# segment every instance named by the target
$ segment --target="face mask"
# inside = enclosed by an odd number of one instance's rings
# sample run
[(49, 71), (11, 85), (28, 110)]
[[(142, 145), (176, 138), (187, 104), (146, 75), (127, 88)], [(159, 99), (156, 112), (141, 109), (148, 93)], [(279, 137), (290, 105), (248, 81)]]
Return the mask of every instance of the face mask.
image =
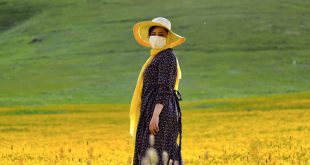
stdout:
[(157, 49), (159, 49), (165, 46), (166, 44), (166, 38), (161, 36), (150, 36), (149, 39), (150, 45), (151, 43), (152, 48)]

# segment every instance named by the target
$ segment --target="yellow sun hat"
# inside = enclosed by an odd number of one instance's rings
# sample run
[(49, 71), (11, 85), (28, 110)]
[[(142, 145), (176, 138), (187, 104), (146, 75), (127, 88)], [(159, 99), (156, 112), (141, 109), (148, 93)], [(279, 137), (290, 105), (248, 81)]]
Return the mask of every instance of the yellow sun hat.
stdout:
[(151, 45), (149, 42), (149, 28), (153, 26), (160, 26), (165, 28), (169, 31), (167, 39), (168, 39), (167, 43), (169, 43), (169, 47), (174, 47), (179, 45), (185, 42), (185, 38), (175, 33), (171, 30), (171, 24), (169, 20), (163, 17), (157, 17), (153, 19), (151, 20), (153, 21), (146, 21), (140, 22), (134, 25), (133, 30), (135, 40), (141, 45), (147, 47), (151, 47)]

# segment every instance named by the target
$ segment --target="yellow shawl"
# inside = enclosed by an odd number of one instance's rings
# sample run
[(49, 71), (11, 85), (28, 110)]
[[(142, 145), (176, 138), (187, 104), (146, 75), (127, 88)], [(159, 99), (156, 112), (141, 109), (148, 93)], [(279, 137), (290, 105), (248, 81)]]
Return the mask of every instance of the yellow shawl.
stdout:
[[(130, 107), (130, 111), (129, 115), (130, 119), (130, 135), (133, 136), (133, 140), (135, 141), (137, 125), (139, 120), (140, 115), (140, 111), (142, 99), (141, 98), (142, 94), (143, 80), (143, 74), (145, 69), (152, 61), (152, 60), (158, 53), (159, 52), (165, 49), (174, 47), (174, 45), (173, 44), (169, 44), (169, 38), (167, 38), (167, 42), (166, 46), (160, 49), (151, 49), (150, 56), (145, 63), (142, 68), (139, 74), (137, 82), (133, 95)], [(178, 60), (177, 61), (177, 75), (176, 82), (174, 88), (176, 90), (178, 90), (179, 84), (179, 79), (181, 79), (181, 71)]]

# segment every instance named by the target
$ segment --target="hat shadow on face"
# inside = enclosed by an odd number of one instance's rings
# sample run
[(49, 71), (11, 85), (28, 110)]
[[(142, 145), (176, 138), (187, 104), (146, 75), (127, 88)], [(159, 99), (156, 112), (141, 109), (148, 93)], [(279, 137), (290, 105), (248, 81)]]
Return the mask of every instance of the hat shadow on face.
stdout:
[(162, 36), (166, 38), (169, 32), (169, 30), (164, 27), (160, 26), (153, 26), (149, 28), (148, 33), (149, 36), (154, 35)]

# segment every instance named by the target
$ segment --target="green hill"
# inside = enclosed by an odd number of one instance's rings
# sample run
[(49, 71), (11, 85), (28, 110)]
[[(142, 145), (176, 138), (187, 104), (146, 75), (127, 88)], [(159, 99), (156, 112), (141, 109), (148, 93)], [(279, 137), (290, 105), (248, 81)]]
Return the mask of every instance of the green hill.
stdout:
[(310, 91), (310, 47), (310, 1), (304, 0), (293, 1), (287, 0), (272, 0), (255, 1), (239, 0), (234, 1), (214, 0), (181, 1), (177, 0), (164, 1), (124, 0), (66, 0), (62, 1), (14, 0), (1, 0), (0, 5), (0, 105), (39, 104), (78, 103), (130, 103), (132, 95), (140, 69), (149, 55), (149, 50), (138, 45), (133, 37), (132, 28), (135, 23), (161, 16), (168, 18), (172, 23), (172, 29), (177, 33), (187, 38), (186, 44), (175, 48), (182, 71), (182, 78), (180, 84), (180, 88), (184, 101), (213, 98), (234, 97), (242, 97), (283, 93)]

